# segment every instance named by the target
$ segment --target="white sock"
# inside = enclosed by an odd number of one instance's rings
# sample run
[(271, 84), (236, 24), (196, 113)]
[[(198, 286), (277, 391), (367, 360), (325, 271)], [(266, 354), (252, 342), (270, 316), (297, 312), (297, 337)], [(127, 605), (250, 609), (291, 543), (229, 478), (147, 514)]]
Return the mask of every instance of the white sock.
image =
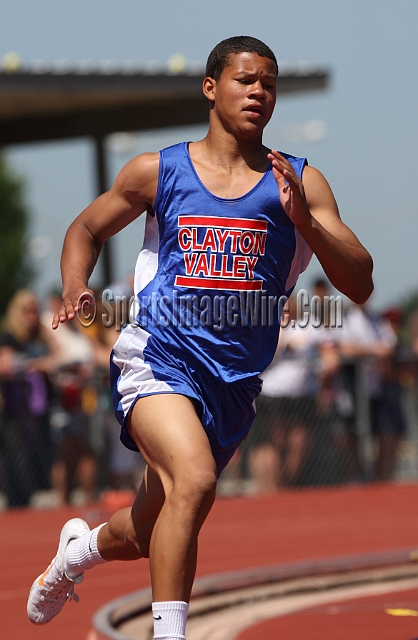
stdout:
[(64, 555), (64, 572), (70, 579), (74, 579), (86, 570), (103, 563), (107, 561), (100, 555), (97, 546), (97, 540), (98, 532), (105, 523), (84, 534), (79, 538), (71, 541), (68, 545)]
[(188, 603), (181, 601), (168, 601), (164, 602), (156, 602), (152, 603), (152, 610), (154, 622), (154, 639), (165, 640), (185, 640), (185, 629), (189, 607)]

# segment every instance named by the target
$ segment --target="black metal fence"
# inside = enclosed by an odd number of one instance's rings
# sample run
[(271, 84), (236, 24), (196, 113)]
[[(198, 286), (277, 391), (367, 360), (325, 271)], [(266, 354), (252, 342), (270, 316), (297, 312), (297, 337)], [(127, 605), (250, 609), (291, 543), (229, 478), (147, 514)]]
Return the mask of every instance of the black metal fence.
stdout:
[(144, 465), (141, 456), (125, 449), (119, 440), (119, 426), (113, 414), (107, 370), (96, 369), (93, 376), (87, 377), (76, 368), (69, 367), (56, 373), (49, 382), (49, 401), (48, 412), (38, 415), (29, 409), (24, 395), (30, 393), (27, 378), (16, 376), (12, 383), (19, 387), (21, 410), (8, 411), (5, 396), (8, 386), (3, 384), (1, 397), (3, 409), (0, 413), (0, 507), (39, 506), (53, 506), (67, 503), (96, 501), (103, 490), (136, 490), (139, 485)]
[(344, 362), (331, 385), (315, 394), (296, 397), (270, 397), (262, 394), (256, 402), (257, 415), (248, 438), (243, 442), (223, 476), (220, 489), (225, 495), (237, 492), (252, 493), (272, 491), (289, 487), (323, 486), (393, 480), (398, 481), (418, 481), (418, 371), (416, 358), (409, 355), (399, 358), (382, 384), (378, 396), (368, 395), (366, 382), (369, 360), (365, 358)]
[[(361, 359), (344, 363), (332, 383), (315, 394), (298, 397), (271, 397), (262, 394), (257, 401), (257, 415), (249, 436), (242, 444), (219, 481), (219, 493), (225, 495), (272, 491), (290, 487), (325, 486), (381, 480), (418, 481), (418, 367), (414, 358), (408, 356), (397, 363), (396, 376), (388, 376), (378, 397), (369, 397), (364, 380), (367, 369), (367, 360)], [(79, 500), (95, 501), (105, 489), (136, 489), (141, 478), (143, 462), (140, 456), (125, 449), (119, 442), (119, 427), (112, 412), (107, 372), (98, 368), (89, 379), (70, 369), (56, 374), (50, 382), (48, 411), (41, 414), (28, 413), (22, 400), (29, 384), (27, 379), (20, 380), (21, 413), (15, 410), (12, 416), (5, 408), (6, 385), (2, 383), (0, 422), (0, 503), (3, 508), (28, 505), (49, 506)]]

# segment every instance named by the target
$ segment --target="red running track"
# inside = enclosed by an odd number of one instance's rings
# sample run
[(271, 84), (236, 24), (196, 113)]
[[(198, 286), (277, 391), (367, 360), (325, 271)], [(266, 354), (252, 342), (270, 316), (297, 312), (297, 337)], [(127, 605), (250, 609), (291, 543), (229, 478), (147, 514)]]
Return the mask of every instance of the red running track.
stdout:
[(376, 596), (370, 596), (306, 609), (296, 613), (278, 618), (267, 620), (251, 627), (238, 636), (238, 640), (273, 640), (277, 639), (296, 640), (327, 640), (418, 640), (418, 590), (414, 590)]
[[(203, 575), (250, 567), (297, 560), (354, 554), (418, 546), (418, 485), (387, 485), (287, 491), (261, 497), (218, 499), (201, 533), (198, 574)], [(1, 638), (5, 640), (86, 640), (94, 613), (108, 601), (149, 585), (147, 561), (124, 563), (118, 562), (101, 565), (86, 575), (86, 579), (76, 590), (82, 601), (68, 603), (59, 616), (46, 626), (34, 627), (26, 618), (26, 602), (29, 589), (35, 577), (45, 569), (55, 553), (61, 527), (68, 518), (78, 516), (85, 518), (92, 527), (108, 518), (109, 514), (99, 504), (83, 509), (63, 509), (47, 511), (16, 510), (0, 513), (1, 572), (0, 603)], [(418, 632), (411, 636), (393, 636), (409, 640), (418, 637)]]

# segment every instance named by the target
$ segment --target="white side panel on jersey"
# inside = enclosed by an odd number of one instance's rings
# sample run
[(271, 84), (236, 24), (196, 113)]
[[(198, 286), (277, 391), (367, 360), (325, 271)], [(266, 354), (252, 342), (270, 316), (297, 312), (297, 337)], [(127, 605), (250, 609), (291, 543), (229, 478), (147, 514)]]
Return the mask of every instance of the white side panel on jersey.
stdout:
[(313, 251), (297, 230), (295, 228), (295, 235), (296, 243), (294, 256), (284, 290), (289, 291), (295, 286), (299, 276), (308, 266), (313, 254)]
[(146, 287), (154, 278), (158, 268), (159, 231), (157, 217), (156, 215), (152, 216), (148, 213), (147, 214), (145, 229), (144, 242), (136, 263), (134, 281), (134, 293), (136, 295)]

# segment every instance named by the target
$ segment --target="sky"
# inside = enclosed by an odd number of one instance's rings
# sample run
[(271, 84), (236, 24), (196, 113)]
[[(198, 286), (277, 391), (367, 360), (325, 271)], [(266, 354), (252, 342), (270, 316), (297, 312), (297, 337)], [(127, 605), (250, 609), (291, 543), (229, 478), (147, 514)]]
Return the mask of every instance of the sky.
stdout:
[[(342, 217), (371, 252), (375, 265), (375, 290), (370, 303), (377, 311), (394, 304), (402, 304), (418, 287), (417, 250), (418, 218), (416, 164), (418, 101), (418, 0), (295, 0), (291, 3), (275, 0), (266, 0), (262, 3), (246, 0), (154, 0), (148, 3), (141, 0), (14, 0), (8, 3), (2, 0), (0, 11), (0, 59), (9, 52), (17, 52), (25, 64), (41, 59), (49, 63), (60, 60), (123, 63), (127, 61), (165, 64), (172, 54), (182, 53), (190, 63), (205, 62), (209, 51), (222, 39), (235, 35), (252, 35), (266, 42), (275, 52), (281, 66), (308, 64), (323, 66), (331, 71), (331, 86), (327, 91), (280, 97), (274, 115), (265, 132), (264, 144), (298, 156), (304, 156), (326, 176), (336, 197)], [(88, 138), (78, 140), (7, 147), (7, 155), (15, 172), (26, 179), (26, 200), (31, 213), (32, 260), (38, 274), (34, 287), (41, 296), (59, 281), (59, 257), (65, 231), (72, 220), (95, 196), (94, 151)], [(206, 126), (142, 133), (133, 136), (127, 149), (111, 139), (107, 147), (112, 179), (130, 157), (144, 151), (154, 151), (183, 139), (196, 140), (205, 135)], [(123, 279), (132, 271), (142, 240), (142, 219), (114, 239), (117, 279)], [(306, 288), (322, 270), (315, 259), (298, 283)]]

